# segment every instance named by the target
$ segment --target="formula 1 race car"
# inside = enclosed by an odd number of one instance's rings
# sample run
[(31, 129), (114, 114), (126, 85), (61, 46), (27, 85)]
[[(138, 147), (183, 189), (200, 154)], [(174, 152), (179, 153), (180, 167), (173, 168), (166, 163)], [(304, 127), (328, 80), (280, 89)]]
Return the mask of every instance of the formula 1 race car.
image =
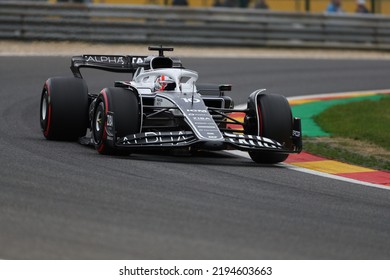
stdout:
[[(164, 56), (164, 52), (173, 51), (173, 48), (161, 47), (148, 47), (152, 51), (159, 51), (157, 56), (132, 56), (90, 55), (76, 56), (72, 58), (71, 67), (74, 77), (58, 77), (50, 78), (45, 82), (41, 96), (40, 122), (44, 137), (51, 140), (78, 140), (81, 144), (94, 145), (99, 154), (128, 154), (147, 149), (184, 149), (188, 151), (237, 149), (247, 151), (252, 159), (258, 163), (276, 163), (284, 161), (290, 153), (299, 153), (302, 147), (300, 118), (293, 118), (289, 104), (284, 96), (264, 93), (264, 90), (258, 90), (249, 95), (247, 109), (235, 109), (232, 98), (226, 96), (224, 92), (232, 90), (230, 85), (197, 84), (198, 74), (183, 67), (179, 59)], [(99, 93), (89, 93), (87, 85), (79, 70), (84, 67), (116, 72), (132, 73), (132, 81), (116, 81), (114, 87), (105, 88)]]

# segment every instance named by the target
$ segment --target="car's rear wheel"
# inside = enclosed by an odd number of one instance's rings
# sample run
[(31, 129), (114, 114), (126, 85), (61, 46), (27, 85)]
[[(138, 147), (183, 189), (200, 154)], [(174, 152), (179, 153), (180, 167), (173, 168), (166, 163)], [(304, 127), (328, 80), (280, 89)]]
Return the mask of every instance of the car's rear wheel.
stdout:
[(41, 94), (40, 117), (40, 123), (43, 134), (47, 139), (54, 140), (77, 140), (77, 138), (85, 135), (88, 125), (88, 89), (84, 80), (79, 78), (69, 77), (58, 77), (48, 79), (45, 83)]
[(101, 154), (118, 154), (122, 155), (131, 153), (127, 150), (117, 149), (114, 144), (115, 139), (112, 138), (112, 133), (107, 128), (107, 116), (108, 112), (113, 112), (113, 119), (115, 130), (115, 137), (121, 137), (140, 132), (140, 125), (141, 120), (139, 99), (135, 93), (128, 89), (118, 88), (105, 88), (98, 96), (96, 103), (92, 121), (92, 137), (97, 151)]
[[(245, 129), (245, 133), (269, 138), (283, 144), (290, 143), (292, 134), (293, 124), (291, 109), (287, 100), (283, 95), (256, 93), (256, 92), (251, 95), (248, 101), (249, 116), (246, 118)], [(279, 153), (272, 151), (249, 151), (250, 158), (257, 163), (273, 164), (285, 161), (288, 157), (288, 153)]]

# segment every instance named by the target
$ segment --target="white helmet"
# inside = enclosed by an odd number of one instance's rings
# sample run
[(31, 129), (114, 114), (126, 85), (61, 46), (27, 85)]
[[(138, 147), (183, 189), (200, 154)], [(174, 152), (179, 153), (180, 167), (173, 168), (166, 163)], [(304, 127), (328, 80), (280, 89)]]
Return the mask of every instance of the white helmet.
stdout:
[(164, 75), (158, 76), (155, 81), (155, 91), (168, 91), (175, 90), (176, 86), (176, 85), (175, 81), (171, 78), (167, 76)]

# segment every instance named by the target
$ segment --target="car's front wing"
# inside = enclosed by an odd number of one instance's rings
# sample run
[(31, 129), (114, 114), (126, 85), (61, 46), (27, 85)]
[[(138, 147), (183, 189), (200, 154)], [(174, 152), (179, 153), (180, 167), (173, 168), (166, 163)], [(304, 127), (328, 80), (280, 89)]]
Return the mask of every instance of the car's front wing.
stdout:
[(251, 135), (237, 134), (222, 132), (223, 137), (223, 141), (209, 141), (199, 140), (193, 132), (189, 131), (173, 131), (169, 132), (145, 132), (133, 134), (124, 137), (118, 138), (114, 145), (119, 148), (131, 148), (135, 149), (146, 148), (177, 148), (195, 146), (207, 148), (208, 147), (213, 147), (212, 149), (221, 150), (231, 148), (248, 151), (249, 150), (264, 150), (279, 153), (295, 153), (300, 152), (300, 148), (289, 148), (278, 142), (268, 138), (259, 136)]

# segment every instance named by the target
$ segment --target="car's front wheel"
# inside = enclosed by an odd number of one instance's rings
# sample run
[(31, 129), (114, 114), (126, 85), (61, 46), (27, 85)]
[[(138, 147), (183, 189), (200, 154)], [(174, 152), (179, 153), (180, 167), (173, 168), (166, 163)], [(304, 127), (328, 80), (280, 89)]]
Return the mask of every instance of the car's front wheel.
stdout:
[(100, 154), (128, 154), (129, 152), (125, 150), (121, 150), (116, 148), (114, 143), (116, 139), (112, 139), (112, 132), (109, 131), (107, 126), (108, 112), (112, 113), (113, 119), (108, 121), (114, 122), (115, 134), (116, 137), (121, 137), (140, 132), (141, 119), (140, 110), (140, 104), (137, 95), (129, 89), (119, 88), (104, 88), (97, 98), (92, 121), (92, 136), (95, 147)]
[[(245, 130), (246, 134), (258, 135), (264, 137), (274, 140), (282, 144), (286, 144), (291, 142), (293, 123), (292, 115), (290, 106), (286, 98), (282, 95), (258, 93), (254, 92), (249, 98), (248, 103), (249, 115), (246, 119)], [(288, 153), (280, 153), (272, 151), (249, 151), (250, 158), (257, 163), (273, 164), (285, 161), (288, 157)]]

